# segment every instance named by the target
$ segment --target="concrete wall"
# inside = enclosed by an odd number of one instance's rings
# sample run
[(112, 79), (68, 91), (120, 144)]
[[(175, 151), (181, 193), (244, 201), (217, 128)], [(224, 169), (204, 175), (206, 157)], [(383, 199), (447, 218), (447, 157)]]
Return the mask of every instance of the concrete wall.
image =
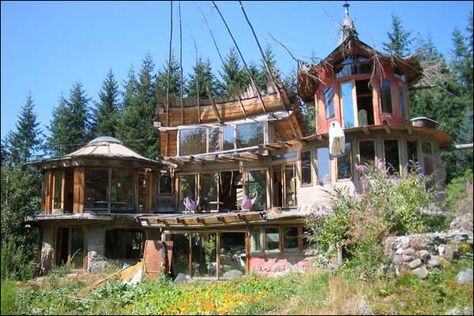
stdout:
[(105, 228), (106, 227), (102, 226), (88, 225), (87, 236), (88, 262), (87, 272), (94, 273), (101, 272), (104, 268), (106, 264), (105, 257)]

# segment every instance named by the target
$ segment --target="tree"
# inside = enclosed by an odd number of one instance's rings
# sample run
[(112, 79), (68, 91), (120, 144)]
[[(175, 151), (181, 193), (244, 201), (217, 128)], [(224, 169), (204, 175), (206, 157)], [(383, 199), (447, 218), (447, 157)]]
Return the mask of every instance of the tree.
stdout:
[(88, 104), (90, 100), (86, 95), (81, 83), (77, 82), (73, 86), (70, 92), (70, 97), (67, 99), (60, 95), (59, 106), (53, 110), (53, 117), (50, 126), (51, 135), (48, 139), (48, 147), (52, 155), (60, 156), (71, 152), (82, 146), (89, 141), (91, 136), (89, 131), (90, 127), (88, 116)]
[(97, 107), (95, 111), (95, 119), (93, 125), (93, 133), (95, 137), (101, 136), (103, 135), (115, 137), (117, 133), (119, 116), (120, 115), (119, 102), (119, 87), (111, 69), (110, 69), (102, 85), (102, 89), (99, 93), (99, 101), (96, 105)]
[(142, 62), (142, 66), (139, 75), (138, 82), (135, 78), (134, 72), (130, 72), (128, 81), (125, 87), (124, 105), (122, 114), (119, 123), (120, 128), (118, 132), (119, 138), (128, 146), (142, 155), (149, 158), (155, 159), (158, 153), (158, 133), (153, 123), (156, 119), (156, 82), (153, 74), (154, 68), (154, 64), (150, 55), (146, 55)]
[[(166, 98), (167, 92), (169, 86), (169, 92), (170, 98), (180, 98), (181, 94), (181, 89), (180, 70), (180, 66), (178, 62), (172, 54), (171, 56), (171, 60), (165, 64), (162, 68), (158, 73), (156, 80), (157, 87), (160, 94), (162, 98)], [(170, 80), (168, 85), (168, 67), (170, 67)]]
[(235, 95), (237, 92), (237, 90), (245, 90), (250, 83), (248, 76), (242, 68), (235, 48), (231, 48), (227, 56), (226, 55), (225, 63), (222, 70), (221, 75), (223, 79), (223, 89), (226, 95)]
[(34, 153), (37, 153), (41, 149), (42, 141), (42, 137), (41, 139), (42, 132), (37, 121), (37, 116), (34, 112), (34, 103), (31, 95), (28, 95), (25, 103), (22, 108), (17, 121), (15, 130), (10, 132), (7, 136), (7, 150), (9, 153), (9, 161), (11, 164), (20, 166), (24, 163), (30, 161)]
[(383, 45), (386, 52), (393, 56), (400, 57), (406, 57), (410, 51), (409, 47), (413, 40), (410, 38), (411, 34), (410, 32), (404, 30), (400, 19), (396, 15), (392, 15), (392, 32), (387, 33), (389, 40), (388, 42), (384, 42)]
[(206, 90), (206, 86), (208, 86), (213, 96), (219, 96), (223, 93), (219, 89), (219, 83), (213, 74), (211, 64), (209, 58), (204, 62), (200, 57), (196, 63), (193, 67), (193, 73), (189, 74), (189, 81), (187, 87), (186, 93), (188, 97), (196, 97), (199, 95), (200, 98), (208, 98)]

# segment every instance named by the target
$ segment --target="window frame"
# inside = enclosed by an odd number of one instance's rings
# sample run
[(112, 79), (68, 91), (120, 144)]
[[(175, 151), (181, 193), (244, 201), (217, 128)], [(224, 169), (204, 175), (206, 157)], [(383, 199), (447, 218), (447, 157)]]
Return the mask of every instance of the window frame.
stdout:
[[(330, 119), (335, 118), (335, 108), (334, 99), (336, 91), (333, 86), (328, 86), (323, 89), (325, 116), (326, 120)], [(327, 116), (329, 112), (328, 109), (332, 108), (332, 112), (331, 116)], [(328, 98), (328, 92), (332, 92), (330, 94), (330, 98)]]
[(385, 164), (385, 168), (387, 168), (388, 167), (387, 162), (388, 164), (386, 157), (385, 142), (388, 141), (397, 141), (398, 159), (398, 164), (397, 169), (393, 172), (396, 173), (401, 174), (402, 170), (401, 161), (402, 163), (401, 156), (401, 150), (400, 146), (401, 140), (397, 138), (385, 138), (382, 140), (383, 148), (383, 157)]
[[(381, 113), (384, 114), (393, 115), (394, 113), (394, 105), (392, 101), (392, 82), (391, 80), (383, 79), (380, 84), (380, 103)], [(389, 109), (387, 107), (388, 105), (383, 103), (385, 99), (384, 97), (384, 93), (386, 93), (384, 87), (384, 83), (388, 83), (388, 95), (385, 96), (390, 98), (386, 99), (389, 101), (390, 111), (385, 111)]]
[(346, 151), (346, 146), (349, 145), (349, 162), (350, 174), (348, 178), (339, 178), (339, 159), (341, 156), (336, 157), (336, 168), (337, 172), (336, 177), (337, 181), (352, 180), (354, 177), (353, 159), (352, 154), (353, 156), (353, 150), (352, 141), (346, 141), (344, 146)]
[[(321, 146), (323, 147), (319, 147), (315, 148), (316, 156), (316, 166), (317, 170), (316, 171), (316, 184), (320, 186), (322, 186), (333, 183), (332, 182), (331, 173), (331, 157), (328, 146)], [(330, 180), (325, 182), (321, 181), (319, 171), (320, 162), (319, 151), (321, 149), (326, 149), (327, 151), (327, 158), (328, 170), (327, 179), (329, 179)]]
[[(312, 169), (313, 161), (313, 156), (311, 148), (306, 150), (301, 150), (300, 153), (300, 166), (301, 172), (300, 187), (308, 187), (313, 186), (313, 167)], [(309, 153), (309, 172), (310, 182), (304, 182), (303, 169), (303, 159), (302, 157), (304, 153)]]

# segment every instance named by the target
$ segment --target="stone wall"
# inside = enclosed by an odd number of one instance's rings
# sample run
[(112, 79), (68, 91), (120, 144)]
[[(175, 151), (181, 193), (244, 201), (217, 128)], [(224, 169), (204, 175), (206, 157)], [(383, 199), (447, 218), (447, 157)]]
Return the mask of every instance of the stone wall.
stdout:
[(102, 272), (107, 263), (105, 256), (105, 226), (94, 226), (92, 225), (88, 227), (87, 235), (88, 251), (88, 263), (87, 272), (91, 273), (95, 273)]
[(397, 275), (408, 273), (412, 273), (422, 278), (427, 278), (430, 269), (439, 269), (450, 266), (452, 260), (471, 257), (472, 259), (473, 245), (473, 239), (472, 232), (456, 230), (456, 231), (430, 233), (402, 236), (390, 237), (385, 240), (385, 250), (390, 259), (389, 269)]

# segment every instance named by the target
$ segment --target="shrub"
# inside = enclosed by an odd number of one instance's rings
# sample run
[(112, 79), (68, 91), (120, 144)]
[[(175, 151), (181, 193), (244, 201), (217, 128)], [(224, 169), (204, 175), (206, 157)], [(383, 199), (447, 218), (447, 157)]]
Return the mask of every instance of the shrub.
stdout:
[(10, 281), (2, 281), (1, 284), (1, 313), (2, 315), (13, 314), (15, 310), (15, 295), (16, 297), (15, 291), (16, 291), (14, 282)]
[(472, 168), (465, 171), (463, 176), (452, 179), (450, 183), (446, 186), (445, 193), (444, 205), (453, 213), (458, 213), (458, 210), (467, 209), (472, 206), (472, 195), (473, 175)]

